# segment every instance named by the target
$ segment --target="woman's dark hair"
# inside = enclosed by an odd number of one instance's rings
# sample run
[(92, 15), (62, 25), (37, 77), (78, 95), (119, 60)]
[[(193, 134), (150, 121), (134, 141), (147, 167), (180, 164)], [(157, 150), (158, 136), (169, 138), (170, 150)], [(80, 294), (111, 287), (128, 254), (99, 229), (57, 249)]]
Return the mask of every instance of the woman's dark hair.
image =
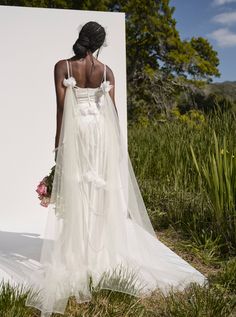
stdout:
[[(86, 56), (87, 51), (91, 51), (92, 53), (101, 47), (104, 42), (106, 34), (104, 27), (103, 27), (98, 23), (94, 21), (91, 21), (83, 25), (82, 29), (80, 31), (78, 39), (76, 41), (73, 46), (73, 50), (76, 56), (80, 58), (82, 58)], [(99, 51), (98, 51), (97, 56), (98, 58), (98, 55)]]

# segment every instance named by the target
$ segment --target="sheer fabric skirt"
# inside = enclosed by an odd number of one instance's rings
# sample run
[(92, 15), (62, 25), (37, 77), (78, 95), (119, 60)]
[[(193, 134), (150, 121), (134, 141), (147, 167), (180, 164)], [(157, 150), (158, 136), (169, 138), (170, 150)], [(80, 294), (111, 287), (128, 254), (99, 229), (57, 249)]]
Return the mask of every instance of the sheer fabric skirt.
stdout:
[(69, 296), (75, 295), (78, 304), (92, 300), (92, 290), (109, 289), (126, 293), (139, 297), (149, 296), (153, 290), (157, 288), (166, 293), (173, 288), (181, 290), (187, 285), (192, 282), (203, 284), (207, 281), (204, 276), (157, 239), (144, 205), (120, 128), (114, 105), (108, 93), (101, 94), (100, 90), (94, 91), (88, 98), (88, 92), (76, 92), (69, 86), (66, 92), (64, 109), (51, 202), (48, 209), (48, 215), (40, 261), (40, 267), (29, 276), (28, 283), (34, 292), (29, 295), (26, 301), (26, 305), (36, 307), (42, 311), (42, 315), (54, 312), (64, 313)]

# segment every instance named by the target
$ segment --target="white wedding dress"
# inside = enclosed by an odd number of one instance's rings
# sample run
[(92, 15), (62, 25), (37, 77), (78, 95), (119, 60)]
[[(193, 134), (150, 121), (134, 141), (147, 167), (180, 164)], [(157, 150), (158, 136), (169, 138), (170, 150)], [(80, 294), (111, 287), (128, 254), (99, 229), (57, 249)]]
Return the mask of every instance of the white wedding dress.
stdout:
[(207, 278), (157, 239), (145, 207), (133, 170), (113, 102), (108, 91), (113, 87), (106, 80), (106, 68), (104, 64), (104, 80), (99, 88), (82, 88), (77, 86), (74, 78), (70, 74), (67, 60), (68, 78), (63, 81), (66, 88), (63, 116), (51, 199), (51, 203), (48, 208), (48, 217), (41, 254), (40, 265), (29, 277), (28, 282), (34, 292), (28, 295), (25, 305), (35, 307), (42, 311), (41, 316), (50, 316), (52, 312), (64, 314), (69, 296), (75, 295), (78, 304), (91, 300), (91, 286), (94, 290), (105, 289), (110, 289), (130, 294), (139, 297), (149, 296), (157, 287), (166, 294), (172, 289), (182, 290), (193, 281), (202, 285), (207, 283)]

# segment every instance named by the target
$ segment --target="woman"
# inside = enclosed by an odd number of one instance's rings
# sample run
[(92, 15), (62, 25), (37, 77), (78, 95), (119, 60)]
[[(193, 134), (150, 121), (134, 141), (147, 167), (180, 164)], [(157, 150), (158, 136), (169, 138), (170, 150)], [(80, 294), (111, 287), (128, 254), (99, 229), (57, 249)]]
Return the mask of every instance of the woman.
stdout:
[(57, 102), (57, 128), (55, 140), (56, 165), (49, 211), (40, 261), (41, 267), (31, 276), (30, 283), (34, 291), (39, 291), (36, 296), (28, 296), (26, 305), (33, 306), (41, 310), (43, 316), (49, 315), (53, 312), (64, 313), (69, 296), (74, 295), (78, 303), (90, 301), (92, 297), (91, 290), (110, 289), (141, 297), (149, 296), (156, 288), (167, 294), (172, 288), (181, 290), (191, 282), (203, 284), (208, 280), (203, 275), (158, 240), (147, 213), (135, 176), (119, 123), (118, 112), (115, 105), (115, 79), (111, 69), (94, 58), (93, 53), (101, 48), (105, 40), (105, 29), (98, 23), (91, 21), (83, 26), (73, 47), (75, 55), (71, 59), (58, 61), (55, 66), (55, 82)]
[[(69, 59), (70, 63), (71, 75), (73, 75), (80, 87), (90, 87), (92, 88), (97, 87), (102, 83), (104, 66), (101, 62), (94, 58), (93, 53), (95, 51), (103, 45), (105, 38), (105, 29), (96, 23), (87, 23), (84, 27), (74, 45), (73, 49), (76, 55)], [(57, 149), (59, 140), (65, 95), (65, 87), (63, 84), (63, 80), (68, 74), (67, 67), (65, 60), (61, 60), (55, 64), (54, 74), (57, 102), (57, 127), (55, 141), (55, 149)], [(113, 71), (108, 67), (106, 67), (106, 77), (109, 82), (113, 86), (109, 92), (115, 106), (114, 87), (115, 81)], [(94, 41), (91, 45), (90, 41), (91, 37)], [(88, 36), (92, 33), (92, 37)]]

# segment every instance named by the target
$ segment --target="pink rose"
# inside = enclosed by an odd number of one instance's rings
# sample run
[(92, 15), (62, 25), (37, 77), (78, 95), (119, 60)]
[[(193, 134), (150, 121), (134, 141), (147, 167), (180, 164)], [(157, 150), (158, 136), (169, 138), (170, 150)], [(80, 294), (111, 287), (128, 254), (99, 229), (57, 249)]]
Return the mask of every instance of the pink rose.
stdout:
[(48, 195), (47, 194), (47, 187), (44, 181), (41, 181), (37, 187), (36, 191), (39, 195), (44, 196)]

